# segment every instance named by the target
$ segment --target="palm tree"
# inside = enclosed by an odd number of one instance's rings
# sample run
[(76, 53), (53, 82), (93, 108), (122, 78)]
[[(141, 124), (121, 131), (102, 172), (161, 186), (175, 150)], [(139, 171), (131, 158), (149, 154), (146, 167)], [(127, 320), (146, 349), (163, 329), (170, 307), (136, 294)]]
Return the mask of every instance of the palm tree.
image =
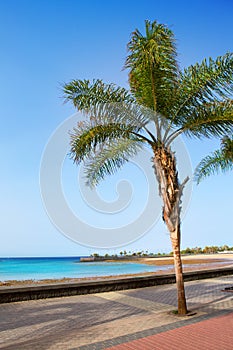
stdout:
[(221, 147), (220, 149), (215, 151), (210, 155), (209, 155), (202, 159), (202, 160), (198, 165), (195, 171), (195, 178), (198, 184), (206, 177), (210, 176), (210, 175), (218, 173), (219, 171), (224, 172), (228, 171), (233, 170), (233, 137), (228, 136), (224, 136), (226, 137), (223, 137), (221, 143)]
[(183, 190), (188, 178), (181, 182), (178, 175), (175, 153), (172, 149), (173, 141), (181, 134), (195, 138), (218, 136), (231, 132), (233, 124), (233, 106), (230, 99), (233, 88), (233, 54), (229, 53), (215, 59), (204, 60), (199, 64), (195, 64), (181, 71), (178, 66), (176, 49), (174, 36), (172, 31), (164, 25), (156, 22), (145, 21), (145, 35), (141, 34), (138, 29), (134, 31), (128, 44), (128, 54), (124, 68), (129, 69), (129, 80), (130, 90), (118, 87), (113, 84), (106, 84), (99, 80), (74, 80), (64, 85), (63, 91), (66, 101), (71, 101), (76, 108), (86, 114), (87, 119), (78, 124), (71, 136), (71, 157), (78, 164), (84, 160), (88, 184), (95, 185), (107, 175), (112, 174), (133, 156), (145, 145), (149, 146), (153, 153), (152, 163), (159, 186), (159, 192), (163, 202), (162, 216), (170, 234), (173, 253), (178, 296), (178, 314), (187, 314), (187, 310), (180, 251), (181, 227), (181, 198)]

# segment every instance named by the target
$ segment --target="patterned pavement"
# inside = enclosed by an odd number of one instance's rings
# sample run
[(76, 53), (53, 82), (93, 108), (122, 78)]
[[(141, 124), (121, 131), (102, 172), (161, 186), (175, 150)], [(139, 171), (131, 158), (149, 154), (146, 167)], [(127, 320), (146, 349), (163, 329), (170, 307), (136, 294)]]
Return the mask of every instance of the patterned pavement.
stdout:
[(0, 304), (0, 349), (11, 350), (34, 350), (38, 349), (55, 350), (73, 350), (77, 349), (86, 350), (94, 350), (109, 349), (114, 350), (135, 349), (170, 349), (195, 349), (228, 350), (233, 349), (233, 293), (221, 291), (226, 287), (233, 286), (233, 276), (187, 282), (185, 284), (187, 301), (189, 310), (194, 311), (195, 315), (182, 317), (173, 315), (170, 311), (176, 309), (176, 285), (167, 285), (120, 291), (68, 297), (27, 301), (7, 304)]

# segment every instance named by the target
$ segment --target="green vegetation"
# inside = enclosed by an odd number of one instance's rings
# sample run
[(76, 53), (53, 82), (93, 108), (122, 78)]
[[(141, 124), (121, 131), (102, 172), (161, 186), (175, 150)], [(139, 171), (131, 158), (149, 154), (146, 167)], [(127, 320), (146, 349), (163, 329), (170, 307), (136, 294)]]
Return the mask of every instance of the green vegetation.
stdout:
[(233, 247), (229, 247), (228, 245), (224, 245), (222, 246), (207, 246), (203, 248), (197, 247), (193, 248), (189, 248), (189, 247), (183, 250), (181, 250), (181, 254), (210, 254), (227, 251), (232, 251), (233, 253)]
[(152, 164), (159, 187), (159, 192), (163, 202), (162, 216), (169, 232), (173, 251), (177, 287), (178, 303), (178, 314), (187, 314), (180, 247), (181, 235), (181, 197), (188, 178), (181, 181), (178, 173), (175, 154), (172, 149), (173, 141), (180, 135), (198, 138), (223, 137), (232, 133), (233, 121), (233, 106), (231, 98), (233, 91), (233, 53), (228, 53), (215, 59), (205, 59), (199, 64), (197, 63), (181, 71), (178, 65), (175, 41), (173, 32), (164, 25), (156, 22), (145, 21), (145, 35), (135, 29), (128, 44), (128, 55), (124, 66), (129, 72), (129, 79), (130, 91), (111, 84), (106, 84), (99, 80), (74, 80), (64, 85), (64, 93), (66, 101), (71, 101), (78, 110), (85, 113), (86, 120), (78, 124), (71, 136), (71, 156), (76, 164), (84, 161), (86, 172), (87, 182), (90, 186), (94, 186), (107, 175), (113, 174), (135, 155), (144, 146), (149, 147), (153, 153)]
[[(109, 259), (120, 258), (125, 259), (123, 258), (154, 257), (165, 257), (171, 255), (173, 255), (173, 252), (167, 253), (154, 253), (146, 251), (141, 251), (133, 252), (124, 250), (112, 255), (106, 254), (104, 256), (100, 254), (96, 253), (91, 254), (92, 257), (98, 258)], [(205, 246), (204, 248), (198, 247), (190, 248), (188, 247), (184, 249), (179, 252), (183, 255), (187, 255), (208, 254), (213, 254), (221, 252), (233, 252), (233, 246), (231, 247), (230, 248), (227, 244), (222, 246)]]
[(222, 140), (220, 149), (215, 151), (210, 155), (207, 156), (200, 162), (195, 171), (195, 175), (197, 183), (200, 183), (204, 178), (209, 176), (213, 174), (216, 174), (221, 171), (222, 172), (233, 170), (233, 137), (225, 136)]

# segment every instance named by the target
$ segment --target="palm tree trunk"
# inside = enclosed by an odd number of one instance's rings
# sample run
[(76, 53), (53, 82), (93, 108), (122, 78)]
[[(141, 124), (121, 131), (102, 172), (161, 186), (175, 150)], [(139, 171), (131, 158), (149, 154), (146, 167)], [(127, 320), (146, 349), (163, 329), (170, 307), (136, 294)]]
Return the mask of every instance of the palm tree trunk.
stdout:
[(181, 236), (180, 227), (181, 198), (184, 185), (180, 185), (178, 179), (178, 175), (175, 156), (170, 149), (161, 145), (160, 147), (157, 146), (153, 149), (154, 153), (154, 164), (155, 174), (159, 184), (159, 192), (163, 202), (163, 218), (169, 231), (173, 251), (175, 272), (176, 278), (178, 301), (178, 314), (186, 314), (187, 312), (184, 284), (183, 277), (182, 264), (180, 252), (180, 240)]
[(187, 309), (185, 293), (184, 285), (183, 274), (182, 262), (180, 252), (180, 225), (178, 225), (178, 226), (175, 231), (175, 232), (170, 233), (170, 235), (172, 246), (174, 261), (174, 265), (176, 278), (177, 290), (178, 314), (179, 314), (183, 315), (187, 313)]

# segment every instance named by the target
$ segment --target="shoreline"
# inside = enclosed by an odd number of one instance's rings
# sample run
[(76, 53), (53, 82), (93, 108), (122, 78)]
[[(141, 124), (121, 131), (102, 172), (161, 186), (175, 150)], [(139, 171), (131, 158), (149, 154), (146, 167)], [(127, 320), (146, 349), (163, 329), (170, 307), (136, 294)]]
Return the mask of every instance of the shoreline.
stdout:
[[(153, 272), (145, 272), (134, 274), (124, 274), (118, 275), (98, 276), (89, 277), (71, 278), (51, 279), (33, 280), (11, 280), (0, 282), (0, 289), (12, 287), (23, 287), (40, 286), (49, 284), (53, 284), (55, 285), (63, 283), (68, 283), (83, 282), (105, 280), (111, 280), (115, 278), (119, 279), (123, 278), (132, 277), (137, 277), (153, 275), (157, 276), (162, 275), (165, 273), (169, 275), (174, 273), (174, 268), (169, 268), (165, 270), (163, 269)], [(204, 255), (206, 256), (200, 255), (182, 256), (183, 270), (185, 272), (200, 271), (220, 268), (233, 267), (233, 254), (221, 254), (221, 256), (214, 254)], [(160, 257), (152, 258), (144, 257), (142, 258), (130, 259), (126, 262), (134, 262), (156, 266), (160, 266), (173, 265), (173, 257)], [(123, 262), (111, 259), (104, 261), (107, 262)]]

